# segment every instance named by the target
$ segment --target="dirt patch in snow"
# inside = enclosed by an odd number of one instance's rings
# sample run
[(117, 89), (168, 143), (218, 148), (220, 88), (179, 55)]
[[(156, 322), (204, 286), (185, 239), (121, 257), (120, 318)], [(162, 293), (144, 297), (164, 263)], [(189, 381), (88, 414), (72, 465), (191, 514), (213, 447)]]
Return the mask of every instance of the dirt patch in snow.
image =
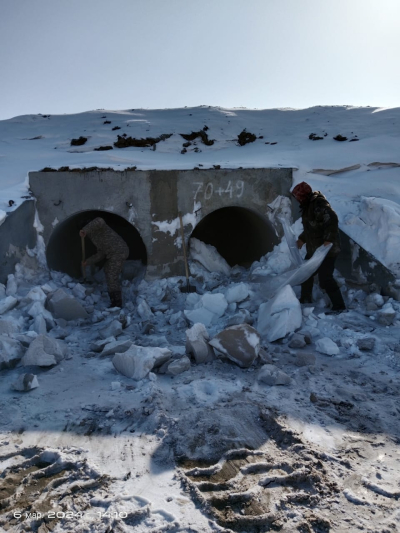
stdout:
[[(208, 138), (208, 134), (207, 134), (205, 129), (196, 132), (192, 132), (189, 134), (179, 134), (187, 141), (193, 141), (200, 136), (201, 142), (207, 146), (211, 146), (213, 145), (215, 141)], [(186, 144), (185, 142), (184, 147)]]
[(257, 138), (256, 135), (244, 129), (238, 136), (238, 143), (240, 146), (244, 146), (246, 144), (250, 143), (255, 142)]
[[(0, 477), (0, 525), (7, 531), (26, 531), (26, 527), (31, 531), (39, 531), (43, 533), (47, 531), (52, 531), (57, 523), (68, 525), (78, 524), (85, 510), (90, 506), (89, 501), (94, 492), (101, 488), (106, 488), (109, 482), (108, 476), (101, 476), (88, 466), (87, 461), (82, 457), (80, 450), (71, 451), (67, 454), (61, 454), (54, 450), (46, 450), (33, 447), (23, 449), (17, 452), (0, 457), (2, 463), (7, 462), (11, 465), (4, 469)], [(76, 511), (78, 505), (80, 511)]]
[(71, 139), (70, 145), (73, 146), (79, 146), (83, 145), (87, 142), (88, 138), (81, 136), (78, 138)]
[[(185, 460), (180, 463), (180, 470), (182, 481), (188, 491), (217, 522), (221, 526), (237, 532), (286, 531), (300, 530), (300, 526), (306, 531), (330, 531), (330, 520), (314, 509), (325, 497), (334, 497), (339, 491), (337, 484), (325, 468), (318, 455), (308, 448), (292, 430), (279, 423), (275, 417), (265, 410), (259, 412), (259, 426), (265, 433), (265, 444), (255, 450), (246, 448), (230, 450), (220, 456), (219, 460), (206, 466), (204, 461)], [(290, 508), (298, 510), (293, 518), (297, 517), (300, 510), (306, 517), (300, 522), (288, 518)]]
[(172, 136), (172, 134), (163, 134), (155, 138), (149, 137), (138, 139), (126, 136), (118, 136), (118, 140), (113, 144), (116, 148), (139, 147), (148, 147), (153, 146), (160, 142), (165, 140)]

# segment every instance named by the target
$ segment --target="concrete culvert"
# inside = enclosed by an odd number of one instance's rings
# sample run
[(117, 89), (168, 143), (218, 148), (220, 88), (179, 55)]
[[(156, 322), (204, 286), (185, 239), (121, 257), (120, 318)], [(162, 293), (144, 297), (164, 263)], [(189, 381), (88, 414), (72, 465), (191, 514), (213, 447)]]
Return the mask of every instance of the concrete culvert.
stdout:
[(267, 219), (248, 209), (234, 206), (219, 209), (204, 217), (192, 232), (191, 237), (198, 239), (207, 244), (213, 245), (230, 266), (240, 265), (247, 268), (254, 262), (270, 251), (279, 241), (274, 228)]
[[(124, 218), (113, 213), (97, 210), (91, 210), (77, 213), (55, 226), (48, 243), (46, 251), (47, 264), (50, 269), (66, 273), (73, 277), (77, 278), (81, 278), (81, 260), (82, 256), (81, 241), (79, 234), (80, 229), (86, 224), (97, 217), (102, 217), (108, 225), (122, 237), (128, 245), (130, 253), (123, 274), (123, 278), (132, 278), (135, 273), (138, 269), (134, 267), (139, 261), (144, 267), (147, 263), (147, 257), (146, 248), (142, 239), (137, 229)], [(88, 237), (85, 239), (86, 259), (96, 252), (96, 248)], [(102, 266), (101, 262), (97, 265)]]

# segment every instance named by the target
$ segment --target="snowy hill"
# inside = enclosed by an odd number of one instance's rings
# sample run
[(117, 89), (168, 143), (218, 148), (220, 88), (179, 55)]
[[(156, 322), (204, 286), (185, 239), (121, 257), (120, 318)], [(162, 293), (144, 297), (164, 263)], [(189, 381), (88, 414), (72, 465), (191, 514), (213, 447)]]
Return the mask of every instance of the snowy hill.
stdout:
[[(339, 215), (341, 229), (396, 273), (398, 273), (400, 234), (400, 108), (386, 109), (330, 106), (298, 110), (288, 109), (255, 110), (243, 109), (230, 109), (203, 106), (194, 108), (156, 110), (136, 109), (121, 111), (99, 110), (73, 115), (27, 115), (0, 122), (0, 219), (21, 203), (28, 190), (28, 173), (45, 167), (58, 168), (66, 167), (73, 168), (107, 167), (121, 170), (134, 166), (138, 169), (189, 169), (199, 166), (206, 169), (218, 165), (224, 168), (294, 167), (294, 183), (304, 180), (325, 194)], [(119, 139), (148, 139), (147, 146), (118, 148), (114, 145)], [(240, 146), (238, 136), (243, 130), (255, 135), (256, 141)], [(181, 136), (202, 131), (207, 135), (189, 141)], [(86, 138), (85, 144), (71, 145), (71, 140)]]

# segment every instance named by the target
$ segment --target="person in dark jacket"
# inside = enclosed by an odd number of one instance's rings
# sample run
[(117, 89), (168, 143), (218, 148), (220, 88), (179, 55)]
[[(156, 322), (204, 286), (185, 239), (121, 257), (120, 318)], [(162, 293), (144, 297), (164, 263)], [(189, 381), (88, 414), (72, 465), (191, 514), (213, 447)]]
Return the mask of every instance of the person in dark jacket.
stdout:
[(111, 307), (122, 307), (122, 297), (120, 277), (124, 263), (129, 255), (129, 248), (125, 242), (115, 231), (111, 229), (101, 217), (97, 217), (81, 229), (79, 233), (81, 237), (89, 237), (97, 249), (97, 253), (88, 258), (85, 262), (82, 263), (83, 267), (90, 266), (105, 258), (104, 270), (110, 299), (111, 303)]
[(342, 295), (338, 286), (333, 276), (335, 260), (340, 251), (340, 247), (338, 223), (338, 219), (337, 215), (323, 194), (318, 191), (312, 191), (312, 188), (306, 182), (302, 182), (292, 189), (292, 194), (300, 204), (303, 227), (303, 232), (298, 236), (297, 245), (300, 250), (305, 243), (307, 248), (306, 259), (310, 259), (316, 250), (322, 245), (328, 245), (332, 243), (332, 247), (316, 272), (307, 280), (301, 286), (301, 303), (312, 303), (312, 292), (314, 276), (318, 274), (320, 288), (325, 290), (329, 297), (332, 303), (332, 311), (339, 312), (346, 309)]

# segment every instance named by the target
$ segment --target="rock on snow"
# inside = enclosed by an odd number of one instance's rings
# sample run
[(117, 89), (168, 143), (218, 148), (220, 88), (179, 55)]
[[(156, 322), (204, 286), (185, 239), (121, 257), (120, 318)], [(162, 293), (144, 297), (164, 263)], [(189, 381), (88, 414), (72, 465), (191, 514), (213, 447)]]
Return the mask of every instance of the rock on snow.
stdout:
[(26, 373), (19, 376), (18, 378), (11, 386), (12, 389), (17, 391), (26, 392), (38, 387), (39, 385), (36, 375)]
[(130, 347), (132, 345), (132, 341), (128, 339), (127, 340), (121, 341), (113, 341), (105, 345), (103, 351), (101, 352), (101, 356), (104, 356), (113, 355), (117, 353), (123, 353), (127, 351)]
[(107, 344), (113, 343), (116, 340), (114, 336), (111, 336), (104, 339), (92, 342), (90, 346), (90, 350), (94, 352), (101, 352)]
[(247, 324), (239, 324), (241, 325), (232, 326), (227, 328), (215, 336), (209, 343), (241, 367), (250, 367), (254, 360), (258, 355), (260, 348), (260, 336), (256, 330)]
[(305, 351), (303, 352), (299, 352), (296, 354), (296, 358), (294, 362), (296, 366), (301, 367), (303, 366), (314, 365), (316, 360), (315, 354), (311, 352), (307, 352)]
[(296, 335), (295, 333), (288, 344), (289, 348), (302, 348), (307, 345), (303, 335), (302, 335), (298, 333)]
[(361, 338), (356, 341), (357, 346), (360, 350), (369, 351), (374, 349), (375, 345), (375, 338), (371, 337), (364, 337), (366, 338)]
[(378, 321), (381, 325), (388, 326), (392, 324), (396, 316), (396, 312), (391, 304), (392, 303), (386, 303), (378, 313)]
[(277, 367), (275, 365), (267, 364), (262, 367), (259, 372), (258, 376), (258, 380), (270, 386), (279, 385), (287, 385), (291, 383), (291, 378)]
[(166, 374), (170, 375), (175, 376), (186, 371), (190, 369), (191, 365), (190, 360), (187, 356), (184, 356), (179, 359), (174, 360), (168, 364), (167, 371), (166, 369)]

